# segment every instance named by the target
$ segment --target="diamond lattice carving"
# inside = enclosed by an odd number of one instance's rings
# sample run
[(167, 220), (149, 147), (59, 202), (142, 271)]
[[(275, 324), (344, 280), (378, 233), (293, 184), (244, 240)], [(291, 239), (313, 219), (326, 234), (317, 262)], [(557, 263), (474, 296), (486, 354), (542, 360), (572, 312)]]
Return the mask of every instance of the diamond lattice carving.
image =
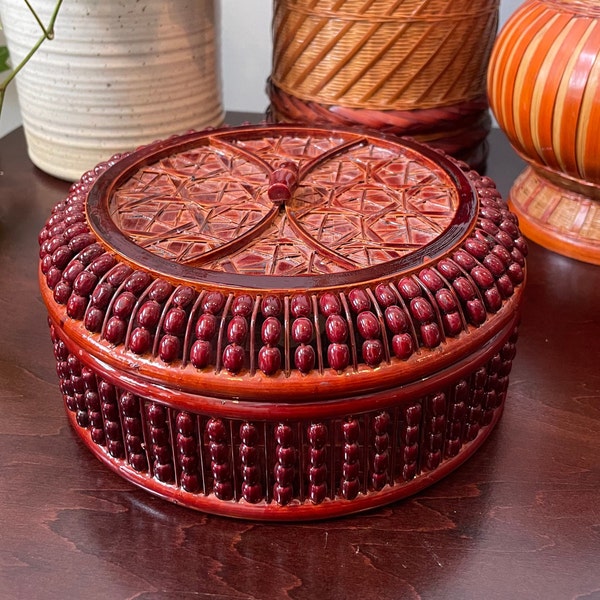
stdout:
[[(283, 134), (262, 139), (227, 139), (226, 134), (209, 137), (206, 143), (142, 168), (113, 194), (109, 202), (111, 216), (120, 231), (137, 245), (156, 255), (174, 262), (212, 270), (243, 274), (280, 275), (326, 274), (369, 267), (399, 258), (431, 242), (449, 226), (455, 214), (458, 201), (455, 189), (443, 169), (396, 145), (374, 146), (358, 134), (331, 136)], [(269, 197), (269, 183), (272, 173), (283, 163), (297, 165), (298, 181), (289, 200), (278, 206)]]

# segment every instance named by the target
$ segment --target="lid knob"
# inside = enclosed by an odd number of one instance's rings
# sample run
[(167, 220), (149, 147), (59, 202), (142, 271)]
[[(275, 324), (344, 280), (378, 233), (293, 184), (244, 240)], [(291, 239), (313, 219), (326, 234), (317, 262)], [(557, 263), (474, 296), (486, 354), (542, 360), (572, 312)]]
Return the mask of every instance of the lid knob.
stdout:
[(294, 162), (288, 161), (284, 161), (270, 174), (268, 191), (268, 195), (274, 204), (282, 204), (291, 199), (297, 185), (298, 173), (298, 167)]

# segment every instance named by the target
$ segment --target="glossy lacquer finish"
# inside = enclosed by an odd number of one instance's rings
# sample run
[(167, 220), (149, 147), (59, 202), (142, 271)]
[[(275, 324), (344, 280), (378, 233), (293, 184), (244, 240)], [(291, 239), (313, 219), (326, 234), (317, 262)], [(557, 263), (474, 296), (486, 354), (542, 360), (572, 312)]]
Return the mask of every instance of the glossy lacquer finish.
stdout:
[(288, 520), (323, 518), (373, 508), (426, 487), (466, 460), (488, 435), (502, 413), (515, 346), (525, 271), (526, 244), (492, 181), (434, 151), (411, 142), (353, 130), (280, 125), (213, 130), (168, 139), (102, 164), (86, 175), (55, 208), (40, 235), (40, 284), (48, 311), (60, 384), (71, 423), (94, 453), (111, 468), (150, 491), (191, 507), (237, 517)]
[[(0, 420), (0, 597), (21, 599), (110, 598), (179, 599), (186, 596), (289, 599), (408, 598), (520, 599), (593, 598), (600, 584), (596, 558), (600, 555), (598, 492), (600, 484), (600, 381), (597, 367), (600, 350), (600, 270), (553, 253), (532, 242), (527, 260), (528, 275), (517, 351), (503, 417), (477, 453), (448, 476), (411, 497), (357, 515), (306, 523), (267, 523), (221, 518), (163, 501), (123, 479), (99, 462), (68, 423), (57, 384), (56, 367), (36, 278), (38, 247), (36, 238), (54, 204), (67, 196), (69, 186), (40, 172), (28, 161), (23, 133), (19, 130), (0, 140), (0, 293), (4, 314), (0, 322), (0, 406), (3, 414)], [(489, 173), (505, 195), (522, 165), (498, 129), (490, 135)]]
[(549, 248), (566, 255), (600, 265), (600, 143), (598, 133), (600, 125), (600, 11), (596, 2), (581, 1), (531, 0), (522, 5), (508, 21), (498, 38), (492, 54), (488, 80), (490, 103), (499, 123), (515, 148), (530, 165), (516, 181), (509, 194), (512, 207), (519, 216), (523, 230), (528, 236)]

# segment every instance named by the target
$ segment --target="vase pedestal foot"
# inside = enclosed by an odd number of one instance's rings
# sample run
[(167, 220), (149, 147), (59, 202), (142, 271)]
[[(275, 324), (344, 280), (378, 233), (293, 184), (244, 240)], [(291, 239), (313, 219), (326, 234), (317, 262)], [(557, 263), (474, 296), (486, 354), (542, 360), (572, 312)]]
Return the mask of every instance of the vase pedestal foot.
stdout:
[(524, 235), (533, 241), (557, 253), (589, 263), (600, 265), (600, 200), (579, 191), (574, 191), (549, 180), (529, 166), (516, 180), (509, 194), (509, 204), (512, 210), (519, 218), (520, 227)]

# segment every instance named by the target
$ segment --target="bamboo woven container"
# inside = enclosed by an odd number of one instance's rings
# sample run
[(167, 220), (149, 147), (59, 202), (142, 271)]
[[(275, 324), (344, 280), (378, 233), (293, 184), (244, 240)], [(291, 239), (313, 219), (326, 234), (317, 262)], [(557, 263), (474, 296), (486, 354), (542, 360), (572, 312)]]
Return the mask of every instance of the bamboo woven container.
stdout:
[(273, 23), (274, 42), (272, 72), (268, 85), (272, 119), (283, 121), (367, 126), (395, 134), (408, 134), (461, 158), (474, 159), (489, 130), (490, 124), (486, 94), (486, 69), (497, 27), (499, 0), (275, 0)]
[(597, 2), (589, 0), (528, 0), (512, 15), (500, 34), (490, 62), (489, 91), (490, 103), (500, 126), (506, 133), (515, 149), (530, 164), (516, 181), (510, 193), (512, 209), (518, 214), (524, 233), (533, 240), (555, 251), (580, 260), (600, 264), (600, 145), (598, 133), (600, 118), (600, 9)]

